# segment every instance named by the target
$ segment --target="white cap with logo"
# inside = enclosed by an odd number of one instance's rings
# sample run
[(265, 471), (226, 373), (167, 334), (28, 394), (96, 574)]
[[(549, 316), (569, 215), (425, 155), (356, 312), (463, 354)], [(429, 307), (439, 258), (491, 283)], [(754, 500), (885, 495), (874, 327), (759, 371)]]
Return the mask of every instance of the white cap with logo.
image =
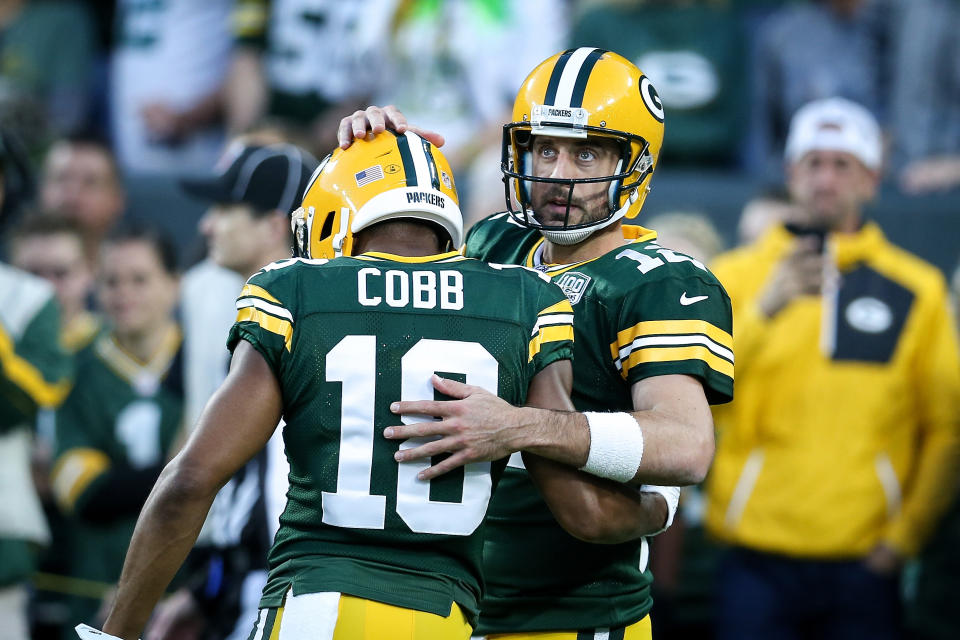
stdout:
[(876, 171), (880, 170), (882, 157), (882, 141), (880, 128), (874, 116), (863, 106), (842, 98), (829, 98), (811, 102), (798, 109), (792, 119), (786, 145), (785, 155), (787, 162), (794, 162), (810, 151), (818, 150), (847, 152), (855, 156), (869, 169)]

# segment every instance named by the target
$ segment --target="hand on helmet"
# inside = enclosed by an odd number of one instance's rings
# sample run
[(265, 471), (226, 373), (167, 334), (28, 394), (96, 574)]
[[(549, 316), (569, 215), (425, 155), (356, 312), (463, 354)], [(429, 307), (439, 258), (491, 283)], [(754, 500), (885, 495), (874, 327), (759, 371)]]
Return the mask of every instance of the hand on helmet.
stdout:
[(411, 131), (426, 139), (437, 147), (441, 147), (444, 143), (444, 137), (436, 132), (409, 125), (403, 113), (392, 104), (384, 107), (370, 106), (363, 110), (356, 111), (352, 114), (341, 119), (338, 130), (338, 141), (341, 149), (347, 149), (352, 143), (354, 139), (363, 139), (367, 137), (368, 132), (374, 135), (382, 133), (387, 127), (399, 133)]

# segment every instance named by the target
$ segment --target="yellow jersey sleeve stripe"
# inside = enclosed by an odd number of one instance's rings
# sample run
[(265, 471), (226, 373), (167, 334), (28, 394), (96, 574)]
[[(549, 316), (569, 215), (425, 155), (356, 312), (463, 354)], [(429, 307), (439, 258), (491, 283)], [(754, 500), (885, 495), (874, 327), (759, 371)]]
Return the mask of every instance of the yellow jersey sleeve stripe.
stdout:
[(563, 300), (540, 311), (538, 315), (541, 315), (553, 313), (567, 313), (572, 314), (573, 312), (572, 306), (568, 300)]
[(620, 349), (631, 344), (638, 336), (655, 335), (669, 335), (702, 333), (723, 347), (732, 350), (733, 340), (729, 333), (704, 320), (662, 320), (660, 321), (644, 321), (618, 332), (617, 337), (617, 342), (611, 344), (612, 353), (617, 353)]
[(77, 499), (89, 486), (95, 479), (108, 470), (111, 465), (108, 456), (100, 450), (91, 448), (74, 448), (67, 451), (58, 459), (51, 473), (53, 495), (63, 510), (69, 513), (74, 510)]
[(239, 297), (250, 296), (261, 298), (269, 302), (282, 306), (282, 303), (268, 292), (268, 291), (257, 285), (246, 283), (242, 289)]
[(247, 321), (256, 323), (264, 329), (283, 337), (286, 350), (289, 352), (291, 348), (292, 334), (293, 329), (292, 324), (288, 321), (269, 314), (255, 307), (251, 306), (242, 308), (238, 311), (237, 318), (237, 322)]
[(705, 346), (697, 345), (695, 346), (671, 347), (648, 347), (635, 350), (623, 362), (620, 375), (626, 380), (630, 370), (636, 366), (642, 364), (660, 362), (668, 362), (686, 360), (702, 360), (712, 369), (733, 379), (734, 371), (734, 364), (714, 354)]
[(55, 382), (47, 381), (41, 372), (32, 364), (16, 353), (12, 339), (5, 331), (0, 330), (0, 363), (4, 374), (7, 379), (31, 397), (38, 406), (48, 408), (54, 408), (61, 404), (70, 390), (71, 384), (69, 380), (65, 379)]
[(703, 334), (686, 334), (684, 335), (649, 335), (637, 338), (631, 343), (622, 347), (616, 353), (611, 348), (611, 353), (619, 369), (623, 360), (627, 359), (632, 352), (644, 348), (701, 345), (707, 348), (716, 355), (732, 363), (735, 359), (733, 351), (719, 344)]
[(258, 298), (246, 297), (237, 300), (236, 306), (238, 310), (247, 307), (254, 307), (270, 315), (293, 322), (293, 316), (288, 310), (281, 306), (275, 305)]
[(540, 351), (543, 344), (564, 340), (574, 341), (573, 325), (565, 324), (563, 325), (551, 325), (542, 327), (533, 337), (530, 341), (529, 346), (529, 355), (528, 362), (532, 360)]

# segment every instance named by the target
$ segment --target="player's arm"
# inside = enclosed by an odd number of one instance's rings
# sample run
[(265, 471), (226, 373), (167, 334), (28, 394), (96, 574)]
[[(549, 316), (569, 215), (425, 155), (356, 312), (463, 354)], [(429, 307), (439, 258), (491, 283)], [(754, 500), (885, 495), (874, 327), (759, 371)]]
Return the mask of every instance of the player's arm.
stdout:
[[(614, 544), (659, 532), (668, 523), (668, 510), (666, 501), (662, 495), (652, 492), (642, 492), (626, 485), (597, 477), (525, 451), (522, 457), (526, 468), (558, 523), (571, 535), (586, 542)], [(573, 374), (570, 360), (562, 360), (550, 364), (534, 376), (528, 391), (527, 406), (570, 411), (574, 409), (570, 396)]]
[(235, 472), (263, 447), (275, 429), (282, 412), (282, 397), (276, 377), (264, 357), (247, 342), (241, 339), (236, 347), (227, 378), (209, 402), (184, 449), (166, 466), (143, 508), (127, 553), (114, 604), (103, 628), (104, 632), (123, 638), (138, 638), (156, 604), (194, 543), (217, 491)]
[(683, 375), (665, 375), (642, 379), (631, 386), (634, 412), (588, 414), (529, 407), (517, 408), (480, 388), (437, 377), (433, 381), (437, 390), (459, 400), (402, 402), (391, 405), (394, 412), (437, 416), (442, 420), (388, 428), (385, 437), (397, 439), (440, 435), (439, 439), (418, 447), (398, 452), (398, 460), (408, 461), (450, 452), (452, 456), (420, 473), (422, 479), (428, 479), (473, 461), (496, 459), (519, 449), (599, 476), (633, 484), (680, 486), (702, 482), (707, 472), (714, 452), (713, 422), (702, 384), (694, 377)]

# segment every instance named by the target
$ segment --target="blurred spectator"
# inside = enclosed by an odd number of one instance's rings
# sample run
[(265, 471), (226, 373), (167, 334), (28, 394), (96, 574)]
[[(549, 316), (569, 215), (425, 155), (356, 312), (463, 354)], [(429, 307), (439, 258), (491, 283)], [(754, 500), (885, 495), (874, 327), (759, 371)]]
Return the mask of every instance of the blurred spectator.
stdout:
[(400, 3), (391, 27), (390, 71), (377, 92), (376, 104), (396, 104), (410, 121), (426, 129), (443, 130), (445, 141), (443, 150), (457, 176), (465, 227), (503, 206), (503, 186), (499, 166), (503, 123), (512, 121), (510, 114), (517, 87), (521, 85), (527, 71), (566, 45), (570, 27), (567, 0), (493, 0), (485, 2), (437, 2), (433, 0), (414, 0)]
[(923, 193), (948, 190), (960, 186), (960, 36), (960, 5), (953, 0), (904, 0), (899, 2), (894, 34), (895, 55), (892, 80), (891, 123), (893, 169), (898, 172), (901, 186), (907, 193)]
[(61, 138), (51, 146), (45, 157), (41, 182), (39, 186), (39, 204), (43, 211), (75, 220), (83, 232), (87, 256), (97, 256), (101, 239), (124, 212), (126, 197), (115, 158), (108, 144), (100, 138), (84, 134), (78, 134)]
[(836, 96), (847, 98), (864, 106), (876, 116), (882, 115), (885, 102), (884, 90), (888, 16), (884, 0), (814, 0), (810, 2), (788, 4), (770, 16), (760, 27), (752, 54), (752, 82), (748, 164), (754, 174), (773, 180), (782, 174), (783, 147), (790, 118), (801, 105), (814, 100)]
[(59, 317), (52, 289), (46, 282), (27, 273), (0, 263), (0, 615), (3, 621), (3, 637), (13, 640), (26, 640), (30, 637), (27, 619), (27, 580), (36, 568), (40, 548), (50, 541), (50, 533), (31, 477), (32, 430), (38, 411), (55, 407), (61, 402), (69, 389), (70, 359), (58, 341)]
[[(258, 145), (249, 135), (235, 142), (217, 165), (221, 172), (211, 177), (182, 181), (185, 191), (211, 204), (199, 225), (209, 245), (209, 259), (192, 268), (184, 277), (182, 304), (185, 334), (187, 416), (192, 426), (204, 405), (225, 377), (230, 362), (225, 338), (236, 315), (236, 300), (245, 279), (269, 263), (291, 257), (290, 214), (304, 192), (317, 163), (312, 157), (291, 144)], [(204, 638), (245, 639), (257, 617), (262, 586), (266, 583), (266, 560), (285, 500), (288, 467), (283, 451), (282, 430), (278, 429), (266, 447), (222, 488), (212, 505), (202, 537), (209, 548), (196, 550), (192, 562), (206, 554), (190, 588), (181, 589), (159, 607), (145, 637), (149, 640), (173, 640), (185, 629), (200, 629)]]
[[(38, 412), (58, 407), (70, 388), (71, 360), (58, 339), (60, 320), (53, 288), (41, 279), (0, 262), (0, 618), (3, 622), (3, 637), (12, 640), (27, 640), (30, 636), (27, 618), (27, 594), (26, 581), (35, 569), (40, 547), (49, 543), (50, 535), (31, 475), (32, 432)], [(6, 200), (7, 156), (0, 153), (0, 219), (9, 211)]]
[(714, 414), (720, 437), (708, 484), (707, 527), (716, 537), (735, 546), (724, 557), (718, 581), (719, 638), (787, 637), (894, 638), (901, 634), (900, 566), (926, 542), (956, 487), (960, 393), (960, 349), (947, 308), (945, 280), (937, 269), (888, 242), (877, 225), (864, 221), (862, 207), (876, 195), (882, 156), (880, 129), (866, 108), (838, 98), (808, 103), (793, 117), (786, 146), (788, 188), (806, 219), (770, 229), (757, 243), (717, 258), (713, 268), (733, 300), (738, 379), (736, 400)]
[(790, 200), (789, 194), (784, 187), (773, 187), (763, 191), (747, 202), (744, 206), (737, 227), (737, 245), (748, 245), (753, 243), (765, 234), (769, 228), (780, 223), (791, 221), (797, 216), (796, 208)]
[(703, 213), (679, 211), (659, 214), (645, 221), (645, 226), (658, 232), (657, 243), (663, 247), (669, 248), (692, 257), (704, 263), (709, 262), (724, 249), (724, 243), (718, 231), (707, 215)]
[(168, 0), (164, 2), (137, 0), (119, 0), (117, 7), (118, 34), (113, 45), (111, 82), (112, 102), (112, 130), (118, 161), (125, 172), (154, 173), (183, 173), (207, 170), (216, 160), (224, 144), (222, 89), (227, 77), (231, 42), (228, 23), (233, 0)]
[[(93, 283), (92, 266), (84, 252), (83, 237), (76, 222), (55, 216), (40, 214), (28, 216), (12, 230), (9, 252), (13, 265), (46, 280), (53, 286), (60, 309), (60, 342), (72, 355), (86, 346), (100, 330), (100, 318), (87, 309)], [(39, 559), (38, 571), (45, 575), (64, 575), (69, 557), (66, 551), (70, 544), (69, 529), (53, 498), (49, 481), (49, 475), (55, 447), (55, 419), (52, 409), (38, 411), (33, 456), (34, 479), (52, 535), (51, 543)], [(68, 623), (62, 593), (45, 589), (43, 576), (34, 579), (35, 590), (31, 599), (32, 636), (37, 640), (57, 635), (59, 629)]]
[[(56, 416), (56, 460), (52, 473), (53, 492), (60, 507), (70, 518), (70, 574), (60, 587), (73, 592), (70, 622), (94, 623), (103, 593), (117, 580), (138, 513), (166, 461), (171, 457), (174, 440), (181, 428), (183, 393), (180, 330), (173, 317), (178, 291), (175, 251), (167, 239), (147, 226), (121, 225), (103, 241), (96, 291), (109, 328), (77, 355), (77, 383)], [(67, 627), (65, 638), (73, 633)]]
[(650, 0), (642, 1), (609, 0), (592, 4), (576, 23), (572, 36), (574, 46), (595, 46), (616, 50), (636, 64), (655, 83), (669, 123), (665, 130), (663, 161), (673, 166), (679, 163), (696, 164), (727, 164), (736, 159), (743, 136), (741, 130), (748, 109), (744, 94), (746, 55), (739, 17), (728, 3), (709, 0)]
[[(466, 165), (486, 141), (476, 137), (492, 130), (498, 144), (501, 124), (508, 120), (516, 89), (525, 79), (525, 71), (563, 47), (569, 31), (564, 2), (556, 0), (497, 0), (490, 2), (462, 2), (440, 3), (429, 0), (416, 0), (401, 5), (397, 11), (391, 47), (391, 72), (379, 94), (379, 104), (394, 102), (410, 121), (428, 129), (444, 129), (444, 153), (455, 167)], [(537, 27), (538, 38), (524, 37), (533, 24)]]
[(6, 0), (0, 3), (0, 79), (5, 99), (35, 101), (53, 135), (66, 134), (86, 124), (91, 97), (90, 88), (93, 77), (92, 66), (94, 43), (93, 26), (85, 8), (78, 3), (69, 1), (41, 2), (26, 0)]
[(53, 286), (61, 313), (61, 339), (65, 347), (74, 353), (88, 344), (100, 328), (100, 319), (88, 310), (88, 303), (93, 284), (93, 271), (89, 260), (84, 251), (83, 236), (79, 227), (75, 221), (46, 214), (29, 216), (13, 230), (9, 253), (12, 265), (45, 279)]
[(326, 151), (336, 145), (335, 133), (341, 114), (365, 107), (382, 79), (384, 59), (389, 35), (389, 25), (399, 0), (357, 0), (350, 2), (335, 0), (236, 0), (233, 21), (235, 42), (225, 94), (226, 117), (230, 134), (240, 134), (265, 116), (278, 117), (298, 124), (308, 132), (312, 152)]
[(296, 147), (286, 144), (261, 145), (257, 142), (263, 138), (245, 136), (230, 146), (218, 163), (216, 175), (201, 178), (183, 179), (182, 184), (185, 192), (211, 205), (198, 225), (207, 242), (209, 257), (184, 274), (182, 290), (182, 318), (186, 329), (185, 342), (187, 393), (185, 414), (188, 425), (193, 425), (210, 396), (226, 375), (230, 355), (225, 345), (225, 337), (236, 316), (235, 300), (245, 280), (263, 265), (292, 255), (288, 215), (296, 205), (316, 164), (314, 159)]

